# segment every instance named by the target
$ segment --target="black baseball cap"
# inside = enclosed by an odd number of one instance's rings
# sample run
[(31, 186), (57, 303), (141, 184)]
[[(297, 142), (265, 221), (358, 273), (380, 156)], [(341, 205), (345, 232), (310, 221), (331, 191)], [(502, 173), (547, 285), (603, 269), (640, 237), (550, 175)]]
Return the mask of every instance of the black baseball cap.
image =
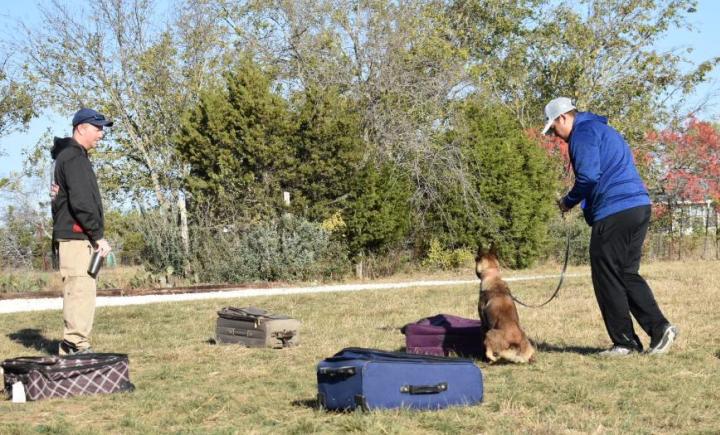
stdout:
[(80, 124), (87, 123), (100, 127), (111, 127), (113, 124), (113, 122), (109, 120), (102, 114), (92, 109), (86, 108), (82, 108), (75, 113), (72, 120), (72, 124), (73, 128)]

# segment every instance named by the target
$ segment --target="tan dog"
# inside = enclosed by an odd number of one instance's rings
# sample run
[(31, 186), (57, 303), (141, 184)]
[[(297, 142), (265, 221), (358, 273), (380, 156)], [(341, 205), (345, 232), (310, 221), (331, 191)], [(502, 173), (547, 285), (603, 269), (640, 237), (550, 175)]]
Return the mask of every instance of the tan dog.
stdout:
[(476, 259), (476, 273), (481, 281), (480, 297), (478, 309), (485, 332), (484, 344), (487, 358), (492, 362), (503, 360), (516, 363), (523, 363), (534, 362), (534, 356), (535, 350), (520, 326), (518, 313), (506, 282), (501, 279), (499, 263), (493, 249), (489, 253), (483, 253), (479, 250)]

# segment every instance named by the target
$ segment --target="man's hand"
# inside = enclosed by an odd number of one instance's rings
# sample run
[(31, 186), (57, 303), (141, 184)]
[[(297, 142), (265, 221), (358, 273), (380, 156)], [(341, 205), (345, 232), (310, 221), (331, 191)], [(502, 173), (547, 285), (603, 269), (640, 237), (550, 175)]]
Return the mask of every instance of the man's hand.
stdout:
[(54, 201), (56, 198), (60, 188), (58, 184), (54, 183), (51, 186), (49, 194), (51, 201)]
[(96, 252), (100, 253), (101, 257), (105, 257), (110, 253), (112, 249), (108, 242), (104, 239), (103, 239), (96, 241)]
[(558, 207), (563, 214), (571, 210), (570, 209), (570, 208), (566, 206), (564, 202), (564, 198), (559, 198), (556, 200)]

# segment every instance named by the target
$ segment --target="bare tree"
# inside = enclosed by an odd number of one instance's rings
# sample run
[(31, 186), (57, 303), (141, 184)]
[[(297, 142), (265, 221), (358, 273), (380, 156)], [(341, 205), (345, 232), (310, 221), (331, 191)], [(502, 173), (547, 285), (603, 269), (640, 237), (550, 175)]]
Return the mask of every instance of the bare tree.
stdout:
[(151, 0), (97, 0), (78, 5), (54, 0), (41, 8), (45, 26), (36, 28), (22, 27), (22, 35), (15, 43), (15, 47), (26, 55), (27, 80), (38, 88), (41, 104), (69, 114), (81, 107), (93, 107), (106, 113), (116, 122), (108, 141), (109, 146), (97, 155), (104, 188), (120, 201), (132, 200), (137, 204), (159, 206), (161, 211), (179, 210), (182, 235), (186, 246), (188, 241), (183, 180), (188, 170), (180, 159), (173, 144), (183, 110), (194, 101), (198, 89), (217, 76), (212, 72), (220, 66), (225, 49), (222, 35), (214, 30), (224, 28), (213, 25), (215, 17), (201, 2), (184, 2), (174, 5), (174, 11), (166, 21)]

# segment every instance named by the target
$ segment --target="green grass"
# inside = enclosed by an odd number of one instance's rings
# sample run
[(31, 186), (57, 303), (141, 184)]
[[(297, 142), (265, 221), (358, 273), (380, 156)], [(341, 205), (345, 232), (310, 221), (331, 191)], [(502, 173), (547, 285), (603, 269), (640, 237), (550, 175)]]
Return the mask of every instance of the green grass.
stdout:
[[(419, 318), (442, 312), (476, 318), (477, 285), (239, 299), (107, 308), (98, 309), (93, 341), (97, 351), (129, 353), (135, 393), (14, 404), (0, 401), (0, 433), (312, 433), (366, 432), (380, 433), (717, 433), (720, 423), (717, 405), (720, 401), (720, 303), (716, 295), (720, 284), (720, 269), (717, 262), (651, 263), (643, 270), (667, 316), (680, 327), (681, 334), (671, 353), (661, 357), (638, 355), (622, 359), (603, 359), (592, 354), (609, 345), (588, 277), (569, 279), (557, 300), (542, 309), (519, 308), (522, 325), (539, 347), (538, 362), (530, 366), (490, 365), (477, 361), (484, 374), (485, 398), (483, 405), (426, 412), (400, 410), (342, 413), (328, 413), (313, 408), (316, 391), (315, 367), (318, 361), (349, 345), (397, 350), (405, 345), (398, 328)], [(225, 305), (257, 305), (302, 319), (301, 347), (277, 350), (212, 345), (208, 341), (213, 335), (216, 310)], [(38, 354), (55, 345), (61, 333), (61, 312), (55, 311), (0, 315), (0, 354), (2, 358)], [(540, 302), (554, 289), (554, 281), (510, 283), (516, 294), (530, 303)], [(647, 338), (638, 328), (638, 333), (647, 346)]]

